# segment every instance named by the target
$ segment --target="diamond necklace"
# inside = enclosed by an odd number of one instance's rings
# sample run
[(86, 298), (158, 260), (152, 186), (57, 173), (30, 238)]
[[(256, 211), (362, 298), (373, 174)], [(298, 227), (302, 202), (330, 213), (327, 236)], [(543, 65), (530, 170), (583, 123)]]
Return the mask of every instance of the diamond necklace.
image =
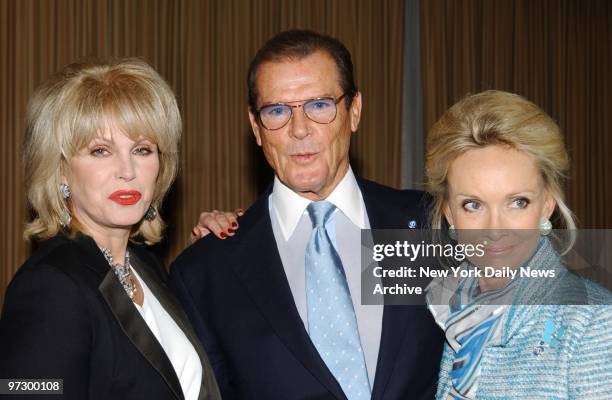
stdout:
[(113, 258), (111, 252), (107, 249), (99, 245), (99, 247), (106, 260), (113, 270), (130, 299), (133, 300), (137, 289), (134, 283), (131, 272), (131, 266), (129, 256), (129, 251), (126, 250), (124, 265), (118, 264), (113, 264)]

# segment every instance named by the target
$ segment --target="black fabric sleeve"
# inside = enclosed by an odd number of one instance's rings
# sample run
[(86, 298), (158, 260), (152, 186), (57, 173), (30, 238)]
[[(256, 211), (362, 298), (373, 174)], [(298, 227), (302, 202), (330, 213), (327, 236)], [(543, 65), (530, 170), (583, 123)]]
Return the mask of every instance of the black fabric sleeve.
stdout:
[(77, 284), (67, 275), (54, 267), (37, 266), (19, 272), (7, 289), (3, 310), (0, 321), (0, 378), (13, 379), (63, 379), (63, 395), (45, 395), (45, 399), (81, 400), (89, 397), (90, 354), (92, 337), (92, 329), (83, 294)]

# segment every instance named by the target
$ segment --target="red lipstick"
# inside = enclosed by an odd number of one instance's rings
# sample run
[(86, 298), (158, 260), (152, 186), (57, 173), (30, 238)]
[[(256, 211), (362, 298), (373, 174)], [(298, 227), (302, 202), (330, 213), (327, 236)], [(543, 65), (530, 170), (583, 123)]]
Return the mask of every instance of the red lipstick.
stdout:
[(140, 192), (131, 190), (120, 190), (111, 194), (108, 198), (113, 201), (121, 205), (131, 205), (135, 204), (140, 200), (142, 196)]

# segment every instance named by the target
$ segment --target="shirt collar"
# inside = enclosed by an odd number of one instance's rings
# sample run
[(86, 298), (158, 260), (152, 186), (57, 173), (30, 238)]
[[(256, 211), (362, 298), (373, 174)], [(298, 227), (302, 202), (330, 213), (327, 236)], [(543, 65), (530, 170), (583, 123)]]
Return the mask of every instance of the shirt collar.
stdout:
[[(293, 233), (300, 219), (306, 210), (311, 201), (301, 196), (292, 190), (275, 177), (272, 193), (269, 198), (269, 203), (270, 211), (276, 213), (277, 220), (285, 240), (289, 239)], [(354, 174), (350, 166), (345, 175), (333, 191), (326, 199), (333, 204), (354, 224), (361, 229), (366, 229), (365, 206), (363, 202), (362, 195)]]

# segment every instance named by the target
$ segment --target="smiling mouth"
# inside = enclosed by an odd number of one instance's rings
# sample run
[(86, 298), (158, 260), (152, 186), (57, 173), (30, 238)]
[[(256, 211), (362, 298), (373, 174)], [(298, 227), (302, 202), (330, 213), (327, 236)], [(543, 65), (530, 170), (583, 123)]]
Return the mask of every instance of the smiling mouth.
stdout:
[(513, 245), (508, 245), (506, 246), (486, 246), (485, 249), (485, 253), (492, 256), (498, 256), (505, 255), (509, 253), (513, 250), (515, 246)]

